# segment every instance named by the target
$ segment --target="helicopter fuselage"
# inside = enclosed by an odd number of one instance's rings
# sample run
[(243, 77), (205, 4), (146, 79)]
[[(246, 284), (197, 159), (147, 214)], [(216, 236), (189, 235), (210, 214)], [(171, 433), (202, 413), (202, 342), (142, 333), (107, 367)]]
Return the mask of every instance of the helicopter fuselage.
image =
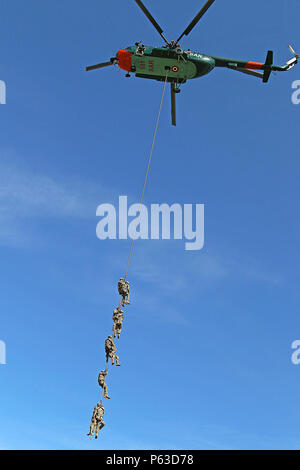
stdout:
[(215, 66), (215, 61), (213, 57), (193, 52), (189, 50), (185, 51), (179, 48), (173, 49), (165, 47), (148, 47), (141, 48), (133, 46), (117, 52), (118, 65), (121, 69), (134, 73), (137, 77), (157, 80), (162, 81), (167, 77), (168, 82), (184, 83), (189, 79), (200, 77), (209, 73)]

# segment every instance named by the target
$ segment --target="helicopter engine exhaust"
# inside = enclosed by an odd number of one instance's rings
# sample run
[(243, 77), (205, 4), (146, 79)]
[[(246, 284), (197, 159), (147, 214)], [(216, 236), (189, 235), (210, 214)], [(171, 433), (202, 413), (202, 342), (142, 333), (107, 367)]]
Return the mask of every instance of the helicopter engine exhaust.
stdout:
[(125, 50), (119, 50), (117, 53), (118, 65), (121, 69), (126, 71), (129, 72), (131, 71), (132, 63), (132, 58), (131, 53)]

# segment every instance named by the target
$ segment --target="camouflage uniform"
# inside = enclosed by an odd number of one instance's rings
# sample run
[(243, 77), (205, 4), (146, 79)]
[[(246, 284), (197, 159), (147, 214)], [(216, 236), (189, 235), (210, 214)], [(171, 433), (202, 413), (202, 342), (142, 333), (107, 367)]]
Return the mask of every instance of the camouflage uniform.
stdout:
[(129, 293), (130, 289), (129, 282), (124, 280), (125, 279), (121, 278), (120, 279), (118, 282), (118, 291), (119, 293), (122, 297), (122, 306), (129, 305)]
[(112, 361), (112, 365), (114, 365), (114, 361), (116, 360), (116, 366), (120, 366), (119, 362), (119, 358), (117, 354), (116, 355), (117, 349), (114, 343), (113, 338), (112, 336), (108, 336), (108, 337), (105, 342), (105, 349), (106, 357), (106, 361), (107, 363), (110, 357)]
[(90, 430), (88, 434), (87, 435), (88, 437), (89, 435), (92, 440), (93, 435), (94, 437), (94, 432), (96, 425), (96, 417), (95, 419), (97, 407), (94, 407), (93, 414), (91, 420)]
[(113, 331), (114, 335), (112, 336), (115, 338), (117, 334), (119, 339), (122, 330), (123, 318), (124, 318), (123, 311), (120, 307), (117, 307), (113, 312), (113, 316), (112, 318), (114, 322), (113, 327)]
[(108, 372), (106, 368), (105, 370), (103, 370), (99, 373), (98, 380), (99, 385), (104, 391), (104, 398), (109, 399), (111, 398), (108, 395), (108, 388), (106, 382), (106, 377)]
[(96, 428), (96, 433), (95, 437), (97, 440), (99, 431), (100, 430), (105, 426), (105, 421), (104, 423), (103, 417), (105, 410), (102, 404), (103, 403), (97, 403), (97, 405), (94, 409), (91, 421), (90, 430), (90, 431), (87, 435), (91, 437), (91, 440), (94, 435), (95, 430)]

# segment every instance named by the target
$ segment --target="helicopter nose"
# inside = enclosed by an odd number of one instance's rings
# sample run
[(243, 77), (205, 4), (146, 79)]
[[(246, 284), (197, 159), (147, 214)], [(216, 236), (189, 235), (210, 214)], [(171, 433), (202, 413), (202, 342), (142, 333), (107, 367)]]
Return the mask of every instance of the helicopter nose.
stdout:
[(117, 53), (118, 64), (120, 68), (128, 72), (132, 71), (131, 70), (132, 62), (131, 54), (129, 51), (125, 50), (119, 50)]

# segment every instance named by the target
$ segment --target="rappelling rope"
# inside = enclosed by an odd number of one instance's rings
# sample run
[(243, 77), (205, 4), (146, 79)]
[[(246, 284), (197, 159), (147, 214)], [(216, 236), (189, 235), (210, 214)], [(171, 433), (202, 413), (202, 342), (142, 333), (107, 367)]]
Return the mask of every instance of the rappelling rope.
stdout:
[[(164, 86), (161, 99), (159, 110), (157, 118), (156, 123), (153, 139), (147, 167), (142, 191), (140, 200), (140, 204), (142, 204), (144, 196), (148, 178), (152, 157), (158, 129), (163, 102), (165, 94), (168, 75), (168, 72), (167, 74), (164, 82)], [(137, 222), (135, 229), (134, 237), (133, 238), (131, 244), (130, 251), (127, 264), (124, 280), (126, 281), (127, 276), (132, 256), (133, 249), (135, 240), (135, 236), (137, 229), (138, 224)]]

